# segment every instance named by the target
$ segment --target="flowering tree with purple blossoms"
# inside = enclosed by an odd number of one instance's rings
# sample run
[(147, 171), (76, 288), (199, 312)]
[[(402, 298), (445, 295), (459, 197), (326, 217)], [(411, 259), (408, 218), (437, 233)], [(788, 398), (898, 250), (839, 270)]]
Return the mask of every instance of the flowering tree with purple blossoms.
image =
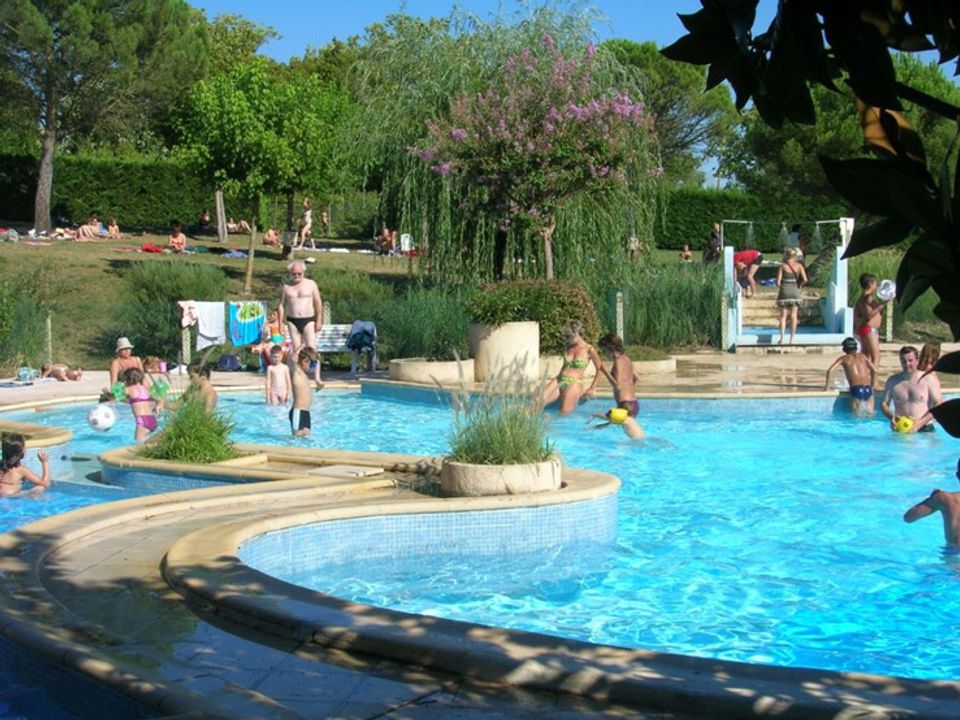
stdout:
[(543, 35), (544, 52), (542, 57), (526, 49), (507, 61), (499, 81), (480, 93), (459, 95), (452, 103), (448, 115), (428, 123), (425, 147), (411, 150), (437, 173), (449, 179), (458, 192), (461, 210), (475, 217), (495, 220), (502, 233), (508, 228), (536, 233), (541, 239), (545, 277), (553, 280), (553, 239), (559, 209), (571, 199), (582, 194), (598, 195), (626, 182), (628, 174), (633, 171), (641, 143), (636, 140), (647, 135), (652, 127), (641, 102), (634, 100), (627, 91), (597, 93), (590, 81), (595, 52), (591, 43), (579, 57), (566, 58), (558, 51), (550, 34)]

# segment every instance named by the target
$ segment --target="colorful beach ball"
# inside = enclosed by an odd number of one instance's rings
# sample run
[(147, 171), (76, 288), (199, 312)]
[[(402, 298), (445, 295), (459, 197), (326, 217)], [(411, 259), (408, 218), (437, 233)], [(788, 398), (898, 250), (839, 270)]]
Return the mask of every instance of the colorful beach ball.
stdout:
[(609, 410), (607, 414), (609, 421), (613, 424), (622, 424), (629, 418), (629, 414), (626, 408), (614, 407)]
[(87, 417), (88, 424), (93, 430), (104, 432), (112, 428), (116, 421), (116, 415), (113, 409), (107, 404), (99, 404), (90, 410)]

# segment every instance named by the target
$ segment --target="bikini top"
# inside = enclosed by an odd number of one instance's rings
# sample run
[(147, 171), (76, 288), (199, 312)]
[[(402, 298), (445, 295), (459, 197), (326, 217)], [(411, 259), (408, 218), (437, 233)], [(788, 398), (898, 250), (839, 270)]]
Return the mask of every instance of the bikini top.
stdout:
[(128, 396), (128, 403), (133, 404), (139, 402), (149, 402), (151, 399), (149, 393), (143, 385), (139, 386), (143, 389), (143, 393), (146, 393), (138, 396)]
[(583, 369), (587, 367), (588, 363), (588, 358), (565, 358), (564, 364), (565, 368), (574, 369)]

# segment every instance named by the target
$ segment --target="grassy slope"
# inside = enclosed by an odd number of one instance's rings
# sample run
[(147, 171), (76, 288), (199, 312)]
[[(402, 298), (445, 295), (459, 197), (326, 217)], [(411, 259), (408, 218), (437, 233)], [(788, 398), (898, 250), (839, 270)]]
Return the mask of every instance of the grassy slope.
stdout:
[[(51, 246), (35, 246), (0, 242), (0, 272), (7, 276), (17, 273), (28, 274), (41, 265), (53, 270), (62, 284), (61, 310), (53, 318), (54, 356), (57, 361), (94, 369), (106, 369), (110, 359), (94, 341), (115, 326), (111, 319), (112, 309), (122, 296), (125, 286), (121, 276), (124, 267), (135, 261), (168, 262), (176, 260), (172, 256), (119, 251), (114, 248), (149, 243), (165, 246), (167, 237), (145, 234), (118, 241), (99, 241), (91, 244), (52, 240)], [(369, 274), (381, 281), (399, 281), (408, 271), (409, 263), (405, 260), (351, 253), (302, 253), (317, 258), (317, 266), (352, 269)], [(282, 279), (285, 274), (285, 263), (280, 262), (280, 250), (257, 245), (255, 257), (252, 298), (278, 302)], [(246, 259), (229, 259), (210, 253), (189, 256), (188, 262), (216, 264), (225, 271), (231, 283), (231, 298), (241, 299)], [(231, 236), (226, 244), (245, 251), (249, 241), (245, 236)], [(188, 245), (205, 245), (219, 249), (221, 245), (207, 238), (188, 238)], [(330, 241), (328, 247), (362, 247), (363, 243)]]

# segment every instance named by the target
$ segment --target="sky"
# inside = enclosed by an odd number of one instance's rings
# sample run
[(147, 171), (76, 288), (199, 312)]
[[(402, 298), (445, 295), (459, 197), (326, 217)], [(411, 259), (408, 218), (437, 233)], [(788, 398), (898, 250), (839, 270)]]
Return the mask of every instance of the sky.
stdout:
[[(399, 12), (421, 17), (447, 17), (455, 5), (488, 20), (501, 8), (508, 16), (515, 12), (529, 12), (531, 4), (512, 0), (424, 0), (296, 0), (190, 0), (191, 4), (205, 11), (209, 20), (219, 14), (232, 13), (273, 28), (283, 37), (269, 43), (263, 50), (265, 55), (285, 63), (292, 55), (302, 55), (308, 46), (321, 47), (334, 38), (343, 40), (353, 35), (362, 35), (366, 27), (385, 18), (389, 14)], [(700, 0), (594, 0), (586, 5), (596, 8), (607, 20), (594, 24), (598, 41), (616, 37), (641, 42), (651, 40), (662, 46), (670, 44), (686, 32), (676, 15), (696, 12), (701, 7)], [(756, 28), (766, 29), (775, 11), (777, 0), (760, 0)]]

